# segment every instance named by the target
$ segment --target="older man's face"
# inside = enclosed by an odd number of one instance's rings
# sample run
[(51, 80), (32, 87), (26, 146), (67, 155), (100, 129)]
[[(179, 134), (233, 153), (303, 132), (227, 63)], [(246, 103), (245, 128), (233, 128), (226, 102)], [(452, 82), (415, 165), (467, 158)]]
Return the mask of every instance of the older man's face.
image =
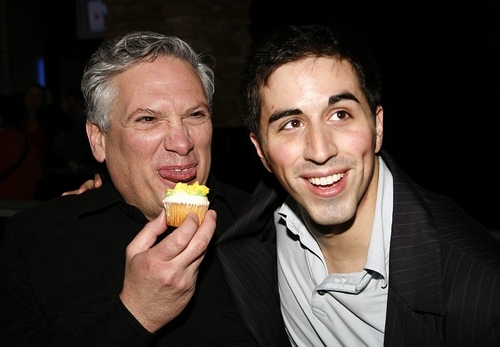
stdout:
[(101, 162), (105, 160), (112, 180), (127, 202), (140, 208), (149, 219), (153, 219), (161, 212), (163, 198), (167, 188), (173, 188), (178, 181), (191, 183), (197, 180), (201, 184), (205, 184), (209, 174), (211, 162), (212, 123), (208, 103), (199, 77), (191, 67), (179, 59), (161, 57), (152, 62), (142, 63), (115, 77), (114, 82), (118, 91), (115, 104), (110, 116), (110, 130), (106, 133), (101, 133), (94, 124), (88, 126), (89, 138), (95, 158)]

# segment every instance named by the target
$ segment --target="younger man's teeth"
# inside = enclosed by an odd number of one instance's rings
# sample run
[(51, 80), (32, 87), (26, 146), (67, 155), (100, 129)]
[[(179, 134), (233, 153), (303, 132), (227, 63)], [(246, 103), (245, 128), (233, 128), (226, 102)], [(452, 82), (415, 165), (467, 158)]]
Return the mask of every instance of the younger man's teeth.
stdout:
[(337, 174), (336, 174), (328, 176), (316, 178), (310, 178), (309, 181), (311, 184), (318, 185), (329, 185), (339, 181), (343, 176), (343, 174), (339, 174), (341, 173)]

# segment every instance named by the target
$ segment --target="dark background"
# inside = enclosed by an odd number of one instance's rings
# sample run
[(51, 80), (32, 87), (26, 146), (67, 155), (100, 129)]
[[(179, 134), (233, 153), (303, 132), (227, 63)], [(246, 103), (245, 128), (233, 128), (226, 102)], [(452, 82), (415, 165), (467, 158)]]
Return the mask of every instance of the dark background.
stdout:
[[(394, 5), (357, 2), (339, 2), (312, 0), (299, 4), (283, 1), (252, 0), (249, 28), (254, 38), (258, 39), (267, 31), (283, 24), (322, 23), (346, 26), (364, 36), (380, 60), (383, 77), (384, 121), (385, 125), (384, 146), (399, 162), (402, 168), (425, 187), (449, 196), (473, 216), (491, 229), (500, 230), (500, 218), (496, 218), (500, 205), (500, 133), (497, 125), (500, 113), (499, 102), (499, 67), (498, 2), (490, 3), (483, 0), (445, 6), (432, 1), (405, 2)], [(222, 179), (251, 191), (263, 169), (243, 128), (227, 129), (214, 129), (214, 171)], [(37, 20), (45, 27), (47, 51), (54, 55), (64, 55), (86, 60), (100, 42), (100, 39), (80, 40), (75, 35), (74, 1), (64, 1), (62, 5), (43, 1)], [(47, 71), (59, 70), (49, 65)]]

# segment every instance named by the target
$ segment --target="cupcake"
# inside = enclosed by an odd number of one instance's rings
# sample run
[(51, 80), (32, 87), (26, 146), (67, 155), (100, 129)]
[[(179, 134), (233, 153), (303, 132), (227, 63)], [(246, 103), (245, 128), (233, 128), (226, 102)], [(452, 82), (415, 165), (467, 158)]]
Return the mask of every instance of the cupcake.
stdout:
[(166, 224), (171, 226), (178, 227), (189, 213), (193, 213), (197, 214), (200, 225), (209, 207), (209, 202), (207, 196), (209, 189), (204, 185), (200, 185), (197, 181), (190, 185), (186, 183), (178, 182), (174, 188), (167, 190), (165, 197), (162, 201), (166, 212)]

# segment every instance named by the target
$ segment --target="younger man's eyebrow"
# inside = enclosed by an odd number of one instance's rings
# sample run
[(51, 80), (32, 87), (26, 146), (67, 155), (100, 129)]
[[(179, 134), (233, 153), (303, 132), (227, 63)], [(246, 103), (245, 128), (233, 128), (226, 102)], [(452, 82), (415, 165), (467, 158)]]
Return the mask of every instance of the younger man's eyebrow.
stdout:
[(329, 99), (328, 104), (331, 105), (343, 100), (351, 100), (356, 102), (359, 103), (359, 101), (353, 94), (349, 92), (339, 94), (330, 96)]
[(289, 110), (279, 110), (271, 114), (271, 115), (269, 118), (268, 123), (270, 124), (282, 118), (292, 115), (300, 114), (303, 112), (299, 109), (293, 109)]
[[(299, 109), (292, 109), (288, 110), (279, 110), (273, 113), (269, 118), (268, 123), (270, 124), (280, 119), (288, 116), (293, 115), (301, 114), (303, 112)], [(328, 100), (328, 105), (332, 105), (343, 100), (352, 100), (359, 104), (359, 100), (350, 92), (346, 92), (344, 93), (338, 94), (330, 96)]]

